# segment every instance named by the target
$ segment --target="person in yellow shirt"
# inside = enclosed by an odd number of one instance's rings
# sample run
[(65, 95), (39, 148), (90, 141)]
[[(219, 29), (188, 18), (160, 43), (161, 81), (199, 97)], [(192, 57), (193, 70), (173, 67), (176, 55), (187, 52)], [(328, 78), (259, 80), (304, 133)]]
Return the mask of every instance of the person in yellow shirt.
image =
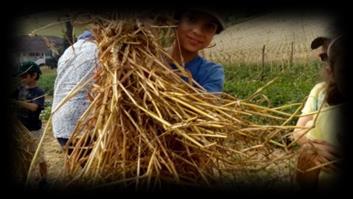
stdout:
[[(340, 118), (343, 105), (346, 101), (345, 96), (346, 90), (342, 85), (342, 78), (345, 65), (343, 61), (345, 58), (343, 50), (343, 40), (342, 36), (333, 40), (328, 47), (328, 64), (330, 71), (330, 75), (326, 82), (315, 86), (311, 92), (308, 100), (302, 112), (312, 111), (312, 114), (304, 115), (306, 122), (298, 121), (298, 123), (303, 122), (304, 126), (310, 129), (293, 131), (298, 136), (298, 131), (302, 137), (296, 137), (298, 143), (302, 145), (302, 150), (298, 158), (297, 166), (299, 170), (297, 173), (297, 180), (303, 189), (326, 189), (331, 187), (337, 178), (339, 171), (337, 167), (340, 159), (340, 146), (341, 140), (339, 139), (342, 132), (338, 125), (342, 118)], [(322, 96), (323, 101), (319, 102)]]
[[(319, 110), (321, 104), (324, 107), (329, 106), (324, 101), (326, 95), (327, 85), (327, 81), (322, 81), (314, 86), (310, 93), (303, 109), (302, 110), (302, 114), (297, 122), (296, 126), (303, 126), (310, 127), (312, 124), (307, 122), (313, 119), (313, 113)], [(331, 39), (324, 37), (317, 37), (312, 41), (311, 45), (311, 49), (317, 51), (317, 57), (323, 62), (321, 63), (325, 65), (322, 72), (324, 80), (328, 80), (332, 74), (328, 65), (327, 64), (327, 57), (328, 59), (327, 50)], [(304, 134), (308, 131), (304, 129), (298, 129), (293, 132), (293, 139), (298, 141), (296, 142), (301, 145), (307, 142), (306, 136)]]

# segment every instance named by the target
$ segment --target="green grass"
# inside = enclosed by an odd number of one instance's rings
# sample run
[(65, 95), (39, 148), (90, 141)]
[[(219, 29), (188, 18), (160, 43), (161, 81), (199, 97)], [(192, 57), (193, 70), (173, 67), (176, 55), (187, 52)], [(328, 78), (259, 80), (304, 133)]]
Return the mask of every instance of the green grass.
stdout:
[[(278, 77), (278, 79), (268, 87), (265, 88), (261, 93), (265, 95), (269, 99), (268, 101), (262, 100), (264, 105), (275, 107), (287, 104), (302, 102), (309, 93), (313, 86), (320, 81), (320, 77), (319, 72), (321, 67), (319, 63), (315, 62), (305, 64), (296, 64), (288, 68), (281, 70), (280, 66), (272, 65), (265, 65), (263, 70), (261, 66), (245, 64), (233, 65), (225, 65), (225, 84), (224, 91), (241, 99), (245, 99), (274, 78)], [(257, 100), (261, 101), (259, 97)]]
[[(262, 69), (262, 66), (247, 64), (224, 65), (225, 71), (225, 79), (224, 92), (228, 93), (240, 99), (246, 99), (253, 94), (260, 88), (264, 86), (270, 81), (277, 78), (274, 82), (267, 87), (263, 89), (257, 97), (253, 98), (250, 102), (267, 107), (277, 107), (297, 103), (303, 103), (306, 98), (315, 84), (321, 81), (320, 73), (321, 65), (319, 62), (310, 62), (312, 63), (300, 64), (295, 64), (290, 67), (283, 68), (279, 65), (265, 65)], [(247, 118), (251, 121), (253, 121), (259, 124), (266, 124), (274, 122), (280, 124), (285, 121), (279, 121), (267, 118), (263, 118), (254, 115)], [(283, 111), (289, 113), (293, 113), (300, 107), (297, 105), (289, 108)], [(298, 118), (294, 117), (289, 121), (288, 125), (295, 125)]]
[(40, 118), (43, 120), (48, 120), (50, 116), (51, 110), (52, 100), (54, 85), (55, 80), (56, 76), (56, 69), (51, 69), (47, 67), (43, 67), (41, 68), (42, 74), (38, 82), (38, 86), (44, 90), (47, 95), (45, 98), (45, 104), (44, 109), (41, 113)]
[(38, 82), (38, 86), (44, 90), (44, 91), (47, 95), (52, 96), (53, 94), (54, 84), (56, 76), (56, 69), (42, 68), (42, 74)]

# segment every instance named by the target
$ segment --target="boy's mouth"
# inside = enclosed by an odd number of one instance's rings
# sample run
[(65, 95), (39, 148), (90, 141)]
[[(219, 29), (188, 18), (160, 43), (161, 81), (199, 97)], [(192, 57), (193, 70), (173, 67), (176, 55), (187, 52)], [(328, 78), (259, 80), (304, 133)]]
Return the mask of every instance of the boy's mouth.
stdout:
[(186, 36), (189, 41), (192, 45), (198, 45), (202, 43), (203, 42), (199, 40), (189, 36)]

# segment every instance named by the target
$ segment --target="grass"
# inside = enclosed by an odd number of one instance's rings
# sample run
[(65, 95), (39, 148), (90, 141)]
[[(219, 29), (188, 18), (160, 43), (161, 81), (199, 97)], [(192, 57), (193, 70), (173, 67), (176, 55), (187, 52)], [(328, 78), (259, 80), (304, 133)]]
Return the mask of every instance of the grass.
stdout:
[(54, 95), (53, 94), (54, 84), (56, 76), (56, 69), (51, 69), (46, 67), (42, 67), (41, 69), (42, 73), (38, 82), (38, 86), (43, 89), (46, 94), (50, 96)]
[[(262, 66), (247, 64), (224, 65), (225, 71), (225, 79), (224, 92), (228, 93), (241, 99), (245, 99), (272, 80), (277, 77), (277, 78), (271, 85), (267, 87), (250, 102), (268, 107), (277, 107), (285, 105), (304, 102), (310, 91), (316, 83), (320, 82), (320, 70), (321, 66), (319, 62), (311, 62), (309, 63), (295, 64), (291, 67), (283, 68), (279, 65), (265, 65), (262, 70)], [(299, 106), (292, 106), (285, 111), (293, 114)], [(255, 116), (255, 120), (259, 123), (266, 124), (268, 120), (260, 121)], [(288, 123), (291, 125), (295, 125), (297, 119), (295, 118)]]
[[(260, 104), (274, 107), (293, 103), (302, 102), (309, 93), (313, 86), (320, 81), (320, 77), (319, 73), (320, 69), (320, 64), (316, 62), (304, 64), (296, 64), (288, 68), (282, 69), (278, 66), (272, 65), (265, 65), (263, 70), (261, 66), (244, 64), (225, 65), (225, 81), (224, 92), (228, 93), (237, 97), (243, 99), (251, 95), (258, 89), (264, 86), (268, 82), (277, 77), (279, 78), (268, 87), (263, 90), (262, 93), (265, 97), (259, 98), (255, 98)], [(268, 100), (265, 100), (267, 96)]]
[(47, 94), (47, 96), (45, 98), (45, 103), (44, 110), (42, 110), (40, 117), (41, 119), (45, 121), (49, 119), (51, 111), (52, 99), (54, 87), (54, 84), (56, 76), (56, 69), (51, 69), (48, 67), (43, 67), (41, 68), (42, 74), (38, 82), (38, 86), (44, 90), (45, 94)]

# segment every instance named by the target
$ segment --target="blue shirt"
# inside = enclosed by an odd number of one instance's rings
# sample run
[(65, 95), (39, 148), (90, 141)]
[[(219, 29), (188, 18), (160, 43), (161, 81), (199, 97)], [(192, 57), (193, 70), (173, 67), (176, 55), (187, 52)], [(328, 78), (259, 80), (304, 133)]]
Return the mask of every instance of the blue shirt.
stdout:
[[(192, 76), (193, 79), (205, 89), (209, 92), (222, 92), (223, 90), (225, 77), (224, 76), (224, 70), (222, 66), (218, 64), (209, 61), (198, 55), (190, 61), (185, 64), (185, 69), (191, 72)], [(173, 68), (176, 69), (176, 66), (172, 65)], [(186, 80), (185, 78), (182, 79)]]

